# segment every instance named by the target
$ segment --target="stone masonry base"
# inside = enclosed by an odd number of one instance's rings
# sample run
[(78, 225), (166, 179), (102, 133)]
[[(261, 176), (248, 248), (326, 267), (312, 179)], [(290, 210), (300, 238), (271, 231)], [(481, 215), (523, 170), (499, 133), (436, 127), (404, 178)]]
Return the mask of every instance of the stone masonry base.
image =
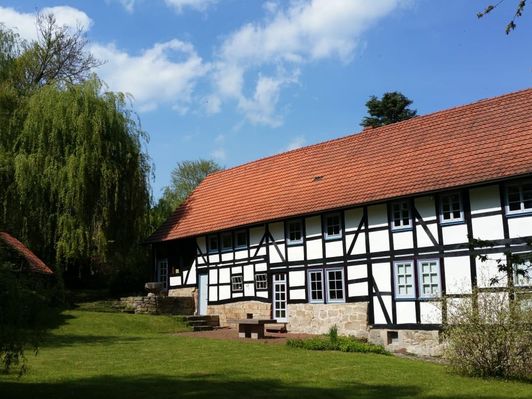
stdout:
[(420, 356), (441, 356), (444, 344), (440, 341), (440, 333), (436, 330), (414, 330), (370, 329), (369, 334), (368, 341), (375, 344), (384, 346), (388, 351), (393, 352), (409, 353)]
[(220, 320), (220, 326), (227, 326), (237, 328), (239, 319), (245, 319), (247, 313), (253, 313), (253, 318), (270, 319), (271, 317), (271, 305), (272, 304), (258, 301), (242, 301), (216, 305), (208, 305), (207, 310), (207, 315), (218, 315)]

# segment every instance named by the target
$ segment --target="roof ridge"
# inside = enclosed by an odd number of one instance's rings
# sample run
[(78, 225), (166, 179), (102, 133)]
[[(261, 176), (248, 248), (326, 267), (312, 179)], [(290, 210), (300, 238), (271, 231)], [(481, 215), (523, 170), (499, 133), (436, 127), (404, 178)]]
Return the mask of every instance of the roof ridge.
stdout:
[(221, 173), (233, 172), (236, 169), (256, 164), (269, 159), (284, 156), (295, 153), (318, 146), (332, 143), (338, 141), (349, 139), (363, 134), (366, 135), (369, 133), (373, 134), (379, 130), (386, 130), (401, 125), (419, 121), (442, 114), (452, 112), (467, 107), (474, 107), (486, 102), (490, 102), (495, 100), (522, 94), (528, 91), (532, 90), (532, 86), (528, 88), (517, 91), (479, 100), (469, 103), (458, 105), (453, 107), (435, 111), (427, 114), (421, 115), (405, 120), (373, 128), (368, 128), (343, 136), (330, 139), (298, 148), (277, 153), (266, 156), (225, 169), (213, 172), (207, 176), (204, 180)]

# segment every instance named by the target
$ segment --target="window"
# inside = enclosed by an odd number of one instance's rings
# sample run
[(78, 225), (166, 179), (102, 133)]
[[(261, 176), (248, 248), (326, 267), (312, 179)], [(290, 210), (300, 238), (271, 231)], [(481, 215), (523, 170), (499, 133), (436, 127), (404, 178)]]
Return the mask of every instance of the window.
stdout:
[(157, 281), (163, 284), (163, 289), (167, 289), (168, 279), (168, 261), (165, 257), (165, 259), (161, 259), (158, 261), (157, 276)]
[(410, 209), (408, 201), (402, 201), (400, 202), (396, 202), (392, 204), (392, 229), (405, 229), (411, 227), (411, 220)]
[(340, 214), (330, 214), (325, 216), (325, 238), (328, 239), (337, 238), (341, 237), (342, 232)]
[(413, 266), (413, 262), (394, 262), (395, 284), (395, 294), (396, 298), (411, 298), (415, 297), (414, 283)]
[(221, 247), (222, 251), (229, 251), (233, 249), (233, 245), (232, 234), (230, 233), (225, 233), (221, 235), (222, 249)]
[(422, 298), (428, 298), (432, 297), (439, 296), (440, 292), (440, 279), (439, 260), (425, 260), (423, 261), (418, 261), (419, 273), (419, 296)]
[(235, 292), (242, 292), (243, 290), (243, 276), (241, 275), (236, 275), (231, 277), (231, 283), (232, 291)]
[(511, 185), (507, 187), (507, 203), (506, 210), (508, 214), (512, 214), (528, 212), (532, 212), (532, 182), (527, 183), (519, 185)]
[(265, 290), (268, 288), (267, 275), (266, 273), (259, 273), (255, 274), (255, 288), (258, 290)]
[(463, 214), (461, 199), (459, 193), (451, 193), (453, 194), (441, 195), (441, 206), (440, 219), (441, 223), (446, 223), (463, 222), (464, 219)]
[(286, 226), (287, 242), (290, 245), (295, 244), (299, 244), (303, 242), (302, 223), (299, 219), (295, 221), (289, 221)]
[(327, 278), (327, 298), (328, 302), (344, 302), (345, 298), (344, 299), (343, 274), (343, 269), (329, 269), (326, 270)]
[(317, 271), (309, 271), (308, 275), (309, 277), (309, 298), (311, 303), (323, 303), (324, 299), (323, 294), (323, 273), (321, 269)]
[(345, 301), (344, 278), (343, 269), (334, 268), (336, 269), (326, 269), (310, 270), (308, 274), (309, 303), (325, 303), (325, 299), (327, 303), (336, 303)]
[(248, 243), (247, 242), (247, 231), (245, 230), (240, 230), (235, 233), (235, 247), (239, 249), (246, 248), (247, 248)]
[(214, 253), (218, 252), (219, 248), (218, 237), (215, 235), (213, 235), (208, 237), (208, 252), (210, 253)]

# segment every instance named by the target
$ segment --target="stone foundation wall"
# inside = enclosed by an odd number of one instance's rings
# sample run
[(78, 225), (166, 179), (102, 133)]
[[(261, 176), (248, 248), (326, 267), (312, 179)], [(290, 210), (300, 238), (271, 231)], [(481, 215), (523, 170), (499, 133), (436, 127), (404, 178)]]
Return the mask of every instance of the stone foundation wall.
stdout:
[(246, 313), (252, 313), (254, 318), (258, 318), (267, 319), (271, 318), (271, 305), (272, 304), (258, 301), (240, 301), (242, 302), (237, 302), (215, 305), (208, 305), (207, 310), (207, 315), (218, 315), (220, 319), (220, 326), (227, 326), (237, 328), (237, 320), (246, 318)]
[(173, 297), (151, 296), (137, 297), (129, 297), (121, 298), (117, 306), (121, 310), (125, 312), (130, 312), (138, 314), (162, 314), (185, 315), (192, 315), (194, 312), (194, 301), (192, 297)]
[[(420, 356), (441, 356), (444, 344), (441, 342), (439, 330), (403, 330), (381, 329), (370, 329), (369, 334), (368, 341), (375, 344), (382, 345), (390, 352), (397, 352), (414, 354)], [(397, 333), (397, 338), (389, 337), (389, 333)]]
[(300, 333), (321, 334), (327, 333), (332, 326), (337, 325), (339, 335), (349, 335), (364, 339), (368, 337), (367, 324), (367, 303), (320, 304), (288, 304), (288, 318), (289, 322), (287, 326), (288, 331)]
[(189, 287), (187, 288), (177, 288), (169, 289), (168, 292), (168, 297), (193, 297), (193, 291), (196, 289), (193, 287)]

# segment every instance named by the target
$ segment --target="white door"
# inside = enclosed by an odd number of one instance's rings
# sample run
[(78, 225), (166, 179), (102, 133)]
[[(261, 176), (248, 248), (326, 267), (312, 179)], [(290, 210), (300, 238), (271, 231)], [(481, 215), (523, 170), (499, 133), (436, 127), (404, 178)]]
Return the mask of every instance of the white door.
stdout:
[(287, 307), (287, 293), (286, 274), (284, 273), (273, 274), (273, 318), (279, 322), (288, 322)]
[(208, 293), (208, 274), (199, 274), (198, 309), (198, 315), (207, 315)]

